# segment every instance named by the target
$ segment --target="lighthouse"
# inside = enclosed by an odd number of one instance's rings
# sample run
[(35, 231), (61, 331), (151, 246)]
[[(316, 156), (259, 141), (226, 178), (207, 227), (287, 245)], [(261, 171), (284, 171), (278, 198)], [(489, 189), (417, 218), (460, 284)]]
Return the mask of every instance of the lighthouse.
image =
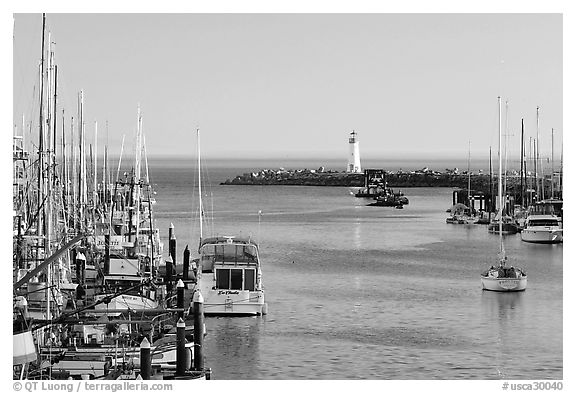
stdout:
[(350, 133), (349, 140), (349, 154), (348, 163), (346, 171), (348, 173), (361, 173), (361, 169), (359, 149), (359, 143), (357, 138), (357, 134), (354, 130)]

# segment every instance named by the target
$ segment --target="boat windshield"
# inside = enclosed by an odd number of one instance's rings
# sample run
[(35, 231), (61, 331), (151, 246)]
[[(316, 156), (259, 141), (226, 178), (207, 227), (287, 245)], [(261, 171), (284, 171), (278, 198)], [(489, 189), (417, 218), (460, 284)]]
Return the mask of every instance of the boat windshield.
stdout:
[(201, 249), (201, 253), (203, 258), (207, 257), (217, 262), (249, 262), (257, 260), (257, 251), (255, 246), (246, 244), (206, 244)]
[(557, 220), (549, 219), (533, 219), (535, 220), (530, 220), (527, 225), (528, 226), (533, 226), (531, 227), (538, 226), (557, 226), (559, 225)]
[(554, 215), (562, 217), (562, 203), (557, 201), (553, 202), (540, 202), (530, 207), (529, 211), (529, 215)]

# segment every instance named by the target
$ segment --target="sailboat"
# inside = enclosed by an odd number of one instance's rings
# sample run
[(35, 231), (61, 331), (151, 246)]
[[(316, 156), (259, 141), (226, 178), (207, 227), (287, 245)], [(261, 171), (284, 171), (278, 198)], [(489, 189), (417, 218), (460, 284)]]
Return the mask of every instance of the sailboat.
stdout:
[[(499, 261), (498, 266), (492, 266), (487, 270), (481, 274), (482, 290), (499, 291), (522, 291), (526, 289), (527, 285), (527, 276), (525, 272), (519, 268), (507, 265), (508, 260), (506, 254), (503, 242), (503, 220), (499, 220), (499, 235), (500, 251), (498, 254)], [(500, 114), (501, 116), (501, 98), (498, 96), (499, 118), (498, 116), (499, 139), (499, 166), (498, 189), (498, 199), (499, 215), (502, 216), (503, 206), (502, 177), (501, 169), (502, 167), (502, 136)]]
[(261, 265), (258, 244), (251, 238), (236, 236), (203, 237), (203, 213), (200, 165), (200, 133), (197, 129), (198, 153), (198, 195), (200, 212), (199, 216), (200, 236), (197, 282), (195, 289), (200, 290), (204, 298), (204, 315), (262, 315), (267, 313), (267, 305), (264, 300), (264, 294)]

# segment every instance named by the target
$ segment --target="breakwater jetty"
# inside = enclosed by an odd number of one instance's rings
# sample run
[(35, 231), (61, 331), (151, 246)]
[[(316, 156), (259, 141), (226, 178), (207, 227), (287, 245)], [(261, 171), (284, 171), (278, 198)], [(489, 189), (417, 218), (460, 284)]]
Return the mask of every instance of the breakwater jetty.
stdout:
[[(484, 200), (491, 210), (494, 210), (495, 202), (493, 195), (496, 191), (497, 183), (497, 177), (493, 175), (491, 183), (489, 175), (480, 171), (468, 174), (466, 170), (461, 172), (457, 169), (446, 169), (444, 172), (423, 168), (419, 170), (409, 171), (402, 170), (394, 171), (384, 171), (384, 180), (387, 186), (397, 190), (414, 187), (448, 187), (457, 189), (453, 197), (453, 203), (467, 203), (469, 186), (471, 198)], [(263, 169), (257, 172), (245, 173), (220, 183), (222, 185), (250, 185), (317, 186), (348, 187), (363, 187), (365, 179), (363, 173), (349, 173), (330, 170), (321, 167), (317, 169), (297, 169), (287, 170), (283, 168), (275, 169)], [(522, 201), (522, 196), (520, 174), (512, 170), (507, 173), (506, 191), (511, 201)], [(524, 184), (524, 200), (529, 201), (534, 199), (534, 180), (529, 172)], [(550, 193), (549, 183), (545, 192)]]
[[(364, 173), (350, 173), (327, 170), (321, 167), (315, 170), (306, 169), (286, 170), (282, 168), (276, 169), (265, 169), (255, 172), (242, 174), (221, 183), (223, 185), (286, 185), (360, 187), (364, 186)], [(389, 187), (398, 188), (421, 187), (445, 187), (468, 188), (468, 176), (466, 172), (460, 173), (456, 170), (448, 170), (441, 172), (424, 168), (416, 171), (385, 171), (385, 179)], [(470, 176), (470, 185), (472, 189), (489, 192), (490, 175), (477, 173)]]

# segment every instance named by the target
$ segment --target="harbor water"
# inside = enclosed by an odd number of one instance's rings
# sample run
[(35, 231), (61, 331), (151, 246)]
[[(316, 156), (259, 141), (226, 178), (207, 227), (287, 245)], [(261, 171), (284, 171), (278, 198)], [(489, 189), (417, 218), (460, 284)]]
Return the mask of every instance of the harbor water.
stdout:
[[(431, 379), (501, 379), (558, 380), (563, 378), (562, 284), (563, 266), (562, 245), (543, 245), (523, 243), (518, 235), (505, 236), (505, 246), (510, 264), (524, 268), (528, 275), (528, 290), (518, 293), (495, 293), (480, 290), (480, 273), (498, 260), (499, 240), (482, 225), (451, 225), (444, 222), (452, 200), (452, 190), (447, 188), (414, 188), (402, 190), (411, 202), (403, 209), (366, 206), (370, 201), (354, 197), (346, 187), (263, 186), (222, 186), (217, 183), (242, 173), (242, 168), (207, 168), (209, 180), (202, 193), (206, 220), (204, 235), (249, 235), (259, 241), (268, 314), (261, 317), (206, 317), (205, 362), (212, 369), (214, 379), (375, 379), (398, 380)], [(174, 223), (178, 249), (177, 263), (182, 263), (182, 252), (187, 244), (195, 256), (199, 234), (194, 163), (173, 161), (150, 167), (150, 177), (157, 193), (155, 211), (167, 252), (167, 234), (170, 223)]]

